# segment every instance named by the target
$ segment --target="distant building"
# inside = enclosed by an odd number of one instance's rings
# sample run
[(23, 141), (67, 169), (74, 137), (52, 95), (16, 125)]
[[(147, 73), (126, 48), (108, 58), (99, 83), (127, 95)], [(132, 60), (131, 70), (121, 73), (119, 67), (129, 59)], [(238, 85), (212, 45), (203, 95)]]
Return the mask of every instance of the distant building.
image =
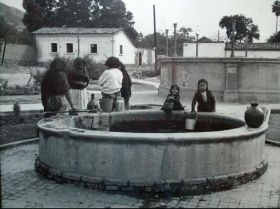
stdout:
[[(280, 43), (248, 43), (247, 45), (243, 43), (237, 43), (235, 44), (234, 53), (235, 57), (261, 58), (280, 58)], [(202, 43), (198, 42), (198, 57), (230, 57), (231, 53), (231, 44), (229, 43), (218, 42)], [(183, 56), (186, 57), (196, 57), (196, 44), (195, 42), (193, 43), (184, 43), (183, 48)]]
[(77, 28), (58, 27), (48, 28), (44, 27), (32, 33), (35, 37), (37, 49), (37, 61), (42, 63), (53, 59), (57, 55), (64, 57), (74, 58), (79, 56), (82, 57), (88, 55), (97, 62), (105, 61), (109, 56), (114, 56), (120, 59), (124, 64), (137, 65), (152, 65), (154, 62), (154, 50), (137, 48), (129, 37), (122, 28)]

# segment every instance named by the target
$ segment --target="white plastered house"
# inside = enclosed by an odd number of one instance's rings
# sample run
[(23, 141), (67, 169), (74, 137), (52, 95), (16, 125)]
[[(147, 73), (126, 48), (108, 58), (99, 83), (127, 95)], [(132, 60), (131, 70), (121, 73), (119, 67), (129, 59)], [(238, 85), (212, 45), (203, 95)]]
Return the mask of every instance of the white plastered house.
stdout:
[(36, 41), (37, 51), (37, 62), (42, 63), (47, 62), (53, 59), (57, 55), (63, 57), (71, 57), (69, 58), (82, 57), (88, 55), (97, 62), (104, 62), (109, 56), (114, 56), (120, 59), (124, 64), (135, 65), (152, 65), (154, 62), (153, 55), (154, 53), (147, 49), (138, 49), (122, 28), (79, 28), (55, 27), (49, 28), (45, 27), (33, 32)]

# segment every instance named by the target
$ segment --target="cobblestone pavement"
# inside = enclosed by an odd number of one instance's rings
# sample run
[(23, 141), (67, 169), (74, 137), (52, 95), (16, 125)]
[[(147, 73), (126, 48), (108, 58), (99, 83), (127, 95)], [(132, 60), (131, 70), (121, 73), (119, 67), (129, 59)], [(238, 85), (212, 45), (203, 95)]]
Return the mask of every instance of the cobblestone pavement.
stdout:
[(209, 194), (194, 196), (188, 196), (165, 198), (146, 196), (140, 196), (135, 194), (128, 195), (116, 193), (108, 193), (96, 190), (88, 189), (78, 185), (70, 184), (60, 184), (44, 178), (35, 172), (34, 167), (35, 159), (39, 152), (38, 143), (23, 145), (4, 150), (1, 150), (1, 186), (2, 208), (36, 208), (40, 207), (51, 208), (124, 208), (139, 208), (143, 207), (152, 208), (164, 207), (185, 208), (256, 208), (267, 207), (274, 208), (280, 207), (280, 148), (276, 146), (266, 145), (265, 150), (269, 165), (267, 171), (258, 179), (230, 190)]
[(269, 126), (268, 130), (266, 134), (266, 137), (271, 140), (276, 141), (280, 143), (280, 128), (279, 130), (280, 124), (280, 113), (272, 113), (269, 120)]

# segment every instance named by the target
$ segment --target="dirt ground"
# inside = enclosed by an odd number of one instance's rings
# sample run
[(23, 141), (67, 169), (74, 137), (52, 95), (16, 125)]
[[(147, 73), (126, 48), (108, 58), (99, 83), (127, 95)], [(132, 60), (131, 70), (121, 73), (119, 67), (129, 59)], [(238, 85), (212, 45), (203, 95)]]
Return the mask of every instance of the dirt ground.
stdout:
[(0, 118), (0, 145), (1, 145), (26, 139), (29, 139), (37, 137), (37, 122), (42, 119), (43, 119), (43, 113), (41, 112), (35, 112), (31, 113), (29, 112), (27, 113), (22, 113), (18, 116), (13, 115), (13, 113), (1, 113)]

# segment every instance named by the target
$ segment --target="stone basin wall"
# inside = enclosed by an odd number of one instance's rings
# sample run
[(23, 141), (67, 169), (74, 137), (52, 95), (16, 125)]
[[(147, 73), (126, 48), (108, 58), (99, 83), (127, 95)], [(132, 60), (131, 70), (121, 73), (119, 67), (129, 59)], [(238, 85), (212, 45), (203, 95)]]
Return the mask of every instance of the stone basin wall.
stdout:
[(209, 88), (213, 93), (217, 101), (247, 103), (251, 102), (272, 103), (280, 103), (280, 59), (248, 58), (180, 58), (162, 58), (158, 60), (161, 71), (161, 76), (159, 90), (159, 95), (165, 96), (167, 95), (172, 84), (178, 84), (181, 89), (180, 94), (191, 99), (197, 89), (197, 81), (202, 78), (208, 79)]
[[(50, 173), (56, 177), (109, 186), (145, 188), (163, 184), (173, 185), (172, 188), (183, 188), (187, 191), (194, 190), (199, 187), (200, 192), (207, 184), (209, 190), (217, 190), (243, 183), (258, 177), (266, 170), (267, 164), (264, 154), (265, 134), (267, 127), (267, 121), (258, 129), (248, 128), (242, 120), (213, 113), (201, 113), (200, 117), (214, 121), (221, 120), (231, 123), (239, 123), (240, 127), (229, 130), (211, 132), (195, 133), (142, 133), (110, 132), (107, 128), (113, 123), (120, 120), (143, 119), (153, 119), (159, 117), (166, 117), (163, 111), (144, 110), (140, 111), (132, 111), (74, 116), (54, 117), (43, 120), (38, 123), (40, 139), (39, 156), (36, 162), (36, 169), (43, 173)], [(88, 127), (93, 117), (99, 118), (93, 126), (101, 129), (92, 130), (77, 128), (76, 125)], [(182, 113), (177, 112), (172, 117), (180, 117)], [(183, 181), (185, 186), (181, 187)]]

